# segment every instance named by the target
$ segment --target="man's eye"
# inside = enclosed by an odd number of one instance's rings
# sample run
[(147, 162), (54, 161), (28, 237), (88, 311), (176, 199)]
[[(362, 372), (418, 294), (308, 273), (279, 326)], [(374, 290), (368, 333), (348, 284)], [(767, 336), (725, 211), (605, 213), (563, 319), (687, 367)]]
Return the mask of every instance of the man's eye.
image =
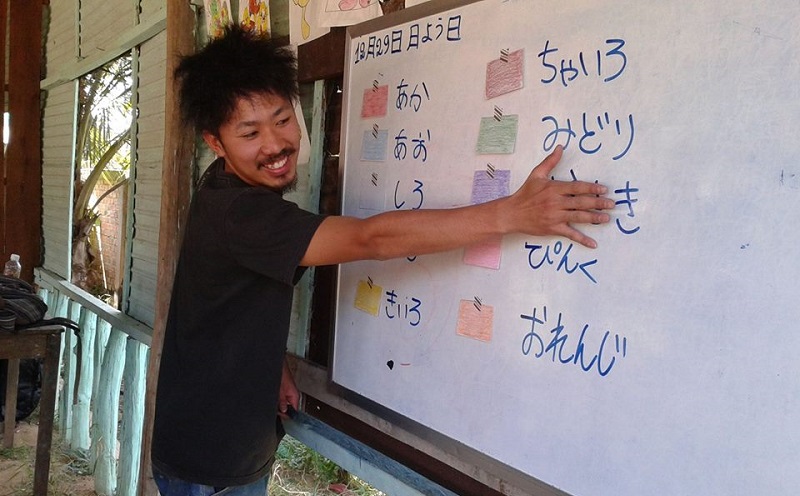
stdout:
[(252, 132), (247, 133), (243, 135), (242, 136), (242, 137), (247, 138), (254, 138), (257, 134), (258, 133), (254, 131)]

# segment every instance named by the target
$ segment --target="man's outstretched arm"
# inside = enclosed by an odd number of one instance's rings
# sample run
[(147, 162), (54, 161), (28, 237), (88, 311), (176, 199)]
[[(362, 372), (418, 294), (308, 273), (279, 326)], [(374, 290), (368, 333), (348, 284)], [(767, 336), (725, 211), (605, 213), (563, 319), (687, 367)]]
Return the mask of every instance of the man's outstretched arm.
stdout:
[(609, 215), (600, 211), (614, 208), (614, 201), (601, 196), (608, 191), (603, 185), (578, 181), (565, 182), (550, 180), (551, 172), (561, 159), (562, 151), (560, 145), (534, 169), (520, 189), (510, 196), (481, 204), (451, 209), (402, 211), (385, 212), (365, 219), (342, 216), (333, 216), (325, 219), (316, 231), (301, 263), (305, 266), (329, 265), (358, 260), (381, 260), (446, 251), (477, 243), (493, 236), (514, 233), (542, 236), (549, 235), (562, 236), (591, 248), (597, 247), (595, 241), (572, 226), (576, 224), (601, 224), (610, 221)]

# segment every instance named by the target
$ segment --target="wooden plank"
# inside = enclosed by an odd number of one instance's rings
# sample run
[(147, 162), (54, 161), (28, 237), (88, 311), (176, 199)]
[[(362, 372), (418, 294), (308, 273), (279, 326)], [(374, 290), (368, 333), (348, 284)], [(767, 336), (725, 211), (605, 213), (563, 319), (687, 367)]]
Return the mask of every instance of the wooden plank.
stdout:
[(92, 450), (96, 461), (94, 474), (95, 482), (95, 492), (101, 496), (111, 496), (115, 494), (117, 479), (117, 461), (115, 455), (119, 412), (120, 394), (125, 357), (126, 334), (116, 329), (112, 329), (101, 369), (103, 378), (96, 401), (98, 405), (98, 412), (93, 431), (93, 443)]
[(6, 389), (5, 406), (4, 429), (3, 447), (7, 449), (13, 448), (16, 423), (16, 417), (20, 358), (7, 359), (7, 380), (5, 385), (0, 385)]
[(164, 333), (175, 272), (190, 196), (190, 187), (195, 137), (193, 133), (187, 130), (180, 117), (177, 89), (172, 77), (180, 56), (193, 53), (195, 46), (194, 34), (195, 16), (187, 1), (167, 2), (167, 61), (166, 68), (168, 81), (165, 98), (165, 135), (161, 201), (161, 223), (159, 233), (159, 256), (158, 279), (151, 353), (148, 367), (144, 422), (145, 428), (143, 435), (139, 492), (141, 496), (155, 496), (158, 492), (153, 480), (149, 457), (150, 453), (157, 381)]
[(79, 360), (80, 366), (76, 388), (76, 394), (73, 409), (73, 426), (70, 444), (73, 448), (87, 450), (91, 447), (90, 428), (90, 407), (92, 400), (92, 393), (95, 372), (94, 368), (95, 340), (97, 316), (86, 308), (80, 307), (80, 317), (78, 321), (81, 329), (79, 347), (76, 351), (81, 355)]
[(455, 494), (390, 458), (360, 442), (306, 414), (298, 411), (291, 420), (283, 422), (287, 433), (326, 457), (336, 462), (339, 466), (387, 494), (399, 494), (411, 496), (455, 496)]
[[(52, 299), (52, 306), (49, 304), (48, 306), (52, 314), (57, 317), (66, 317), (68, 301), (66, 297), (54, 289)], [(60, 336), (59, 353), (58, 357), (59, 357), (57, 368), (59, 375), (62, 369), (62, 364), (64, 360), (64, 352), (66, 345), (65, 333)], [(57, 387), (55, 393), (55, 415), (59, 422), (59, 426), (61, 426), (60, 420), (62, 415), (61, 402), (61, 388)]]
[[(0, 247), (5, 253), (6, 239), (6, 190), (4, 183), (0, 183), (0, 221)], [(6, 43), (8, 24), (8, 0), (0, 0), (0, 53), (6, 54)], [(0, 153), (0, 178), (5, 178), (5, 153)], [(6, 82), (6, 63), (0, 64), (0, 82)], [(0, 108), (7, 109), (6, 91), (0, 92)], [(0, 130), (0, 135), (1, 141), (5, 142), (4, 126)]]
[(8, 74), (8, 110), (11, 116), (11, 132), (6, 154), (6, 166), (5, 230), (5, 250), (20, 254), (23, 266), (22, 280), (33, 281), (33, 267), (41, 265), (41, 202), (37, 200), (42, 197), (41, 160), (41, 121), (39, 84), (42, 55), (42, 2), (10, 2), (9, 17), (9, 67), (16, 68)]
[(329, 33), (298, 47), (298, 81), (302, 83), (313, 82), (317, 80), (341, 78), (344, 70), (345, 28), (333, 27)]
[[(78, 372), (81, 370), (78, 363), (80, 350), (78, 337), (73, 330), (67, 329), (65, 333), (64, 359), (64, 378), (62, 394), (62, 402), (60, 406), (61, 414), (59, 420), (61, 436), (65, 440), (67, 445), (71, 447), (73, 423), (73, 403), (75, 399), (76, 386), (79, 382)], [(80, 305), (74, 302), (69, 301), (67, 305), (67, 317), (76, 322), (80, 320)]]
[(145, 400), (146, 379), (148, 347), (133, 340), (128, 340), (126, 349), (125, 368), (123, 374), (123, 379), (125, 386), (125, 400), (123, 405), (122, 424), (120, 436), (119, 473), (117, 489), (117, 496), (135, 496), (140, 469), (141, 445), (142, 441)]
[(55, 400), (59, 370), (57, 366), (59, 359), (58, 355), (61, 341), (61, 332), (56, 335), (51, 334), (47, 337), (47, 341), (42, 382), (42, 390), (40, 399), (39, 428), (37, 436), (36, 461), (36, 468), (34, 476), (34, 496), (46, 496), (48, 486), (53, 426), (54, 422)]

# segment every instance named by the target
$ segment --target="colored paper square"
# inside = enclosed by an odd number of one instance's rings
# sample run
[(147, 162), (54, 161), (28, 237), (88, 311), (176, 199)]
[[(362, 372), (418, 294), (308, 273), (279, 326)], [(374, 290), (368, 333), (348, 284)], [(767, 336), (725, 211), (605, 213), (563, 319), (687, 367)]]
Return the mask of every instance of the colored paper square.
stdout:
[(502, 237), (498, 237), (465, 248), (463, 258), (463, 262), (468, 265), (481, 267), (498, 270), (500, 266), (501, 256), (501, 247)]
[(385, 161), (388, 141), (388, 130), (378, 130), (377, 132), (373, 131), (365, 131), (362, 144), (362, 149), (361, 160), (366, 161)]
[(523, 88), (524, 84), (524, 50), (519, 50), (511, 52), (505, 60), (501, 58), (491, 61), (487, 64), (486, 75), (486, 98), (489, 99)]
[(362, 118), (384, 117), (387, 113), (388, 91), (388, 85), (384, 85), (376, 88), (372, 87), (365, 90), (363, 95), (361, 115)]
[(382, 287), (374, 284), (370, 285), (367, 281), (360, 280), (357, 286), (356, 295), (354, 305), (356, 308), (374, 316), (378, 316), (381, 299), (383, 292)]
[(485, 170), (474, 172), (471, 200), (473, 204), (478, 204), (509, 196), (510, 192), (510, 180), (511, 170), (495, 170), (493, 171)]
[(385, 210), (385, 192), (383, 178), (383, 173), (375, 171), (365, 174), (361, 179), (361, 186), (359, 190), (359, 208), (362, 209), (381, 212)]
[(490, 342), (492, 337), (493, 327), (493, 307), (486, 305), (479, 305), (475, 301), (467, 300), (460, 300), (457, 328), (457, 334), (486, 342)]
[(514, 153), (518, 127), (518, 115), (504, 115), (498, 120), (493, 117), (485, 117), (481, 119), (478, 141), (476, 149), (478, 154), (509, 154)]

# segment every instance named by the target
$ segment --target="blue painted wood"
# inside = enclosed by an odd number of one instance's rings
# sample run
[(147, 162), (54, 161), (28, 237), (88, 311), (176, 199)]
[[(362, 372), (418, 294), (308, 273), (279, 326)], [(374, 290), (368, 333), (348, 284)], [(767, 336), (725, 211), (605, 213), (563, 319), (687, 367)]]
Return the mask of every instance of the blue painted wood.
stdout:
[(318, 420), (299, 411), (292, 419), (284, 422), (287, 433), (334, 462), (342, 468), (364, 480), (385, 493), (395, 495), (457, 496), (455, 494), (396, 461)]
[(137, 492), (137, 484), (139, 476), (144, 417), (147, 364), (149, 352), (149, 346), (129, 338), (126, 349), (125, 367), (123, 375), (124, 388), (123, 416), (120, 436), (119, 475), (117, 489), (117, 496), (135, 496)]
[(117, 432), (120, 395), (125, 356), (126, 334), (112, 328), (102, 366), (103, 379), (100, 385), (98, 398), (94, 398), (98, 405), (97, 410), (98, 414), (93, 431), (93, 451), (97, 460), (94, 473), (95, 481), (95, 492), (101, 496), (111, 496), (115, 494), (117, 479), (117, 461), (115, 456), (117, 440)]
[(73, 407), (73, 422), (72, 435), (70, 439), (70, 447), (88, 451), (91, 445), (90, 432), (90, 410), (94, 380), (94, 372), (95, 340), (97, 317), (94, 313), (84, 308), (80, 308), (80, 316), (79, 321), (81, 332), (79, 347), (75, 350), (81, 355), (79, 360), (80, 366), (79, 371), (76, 396)]

